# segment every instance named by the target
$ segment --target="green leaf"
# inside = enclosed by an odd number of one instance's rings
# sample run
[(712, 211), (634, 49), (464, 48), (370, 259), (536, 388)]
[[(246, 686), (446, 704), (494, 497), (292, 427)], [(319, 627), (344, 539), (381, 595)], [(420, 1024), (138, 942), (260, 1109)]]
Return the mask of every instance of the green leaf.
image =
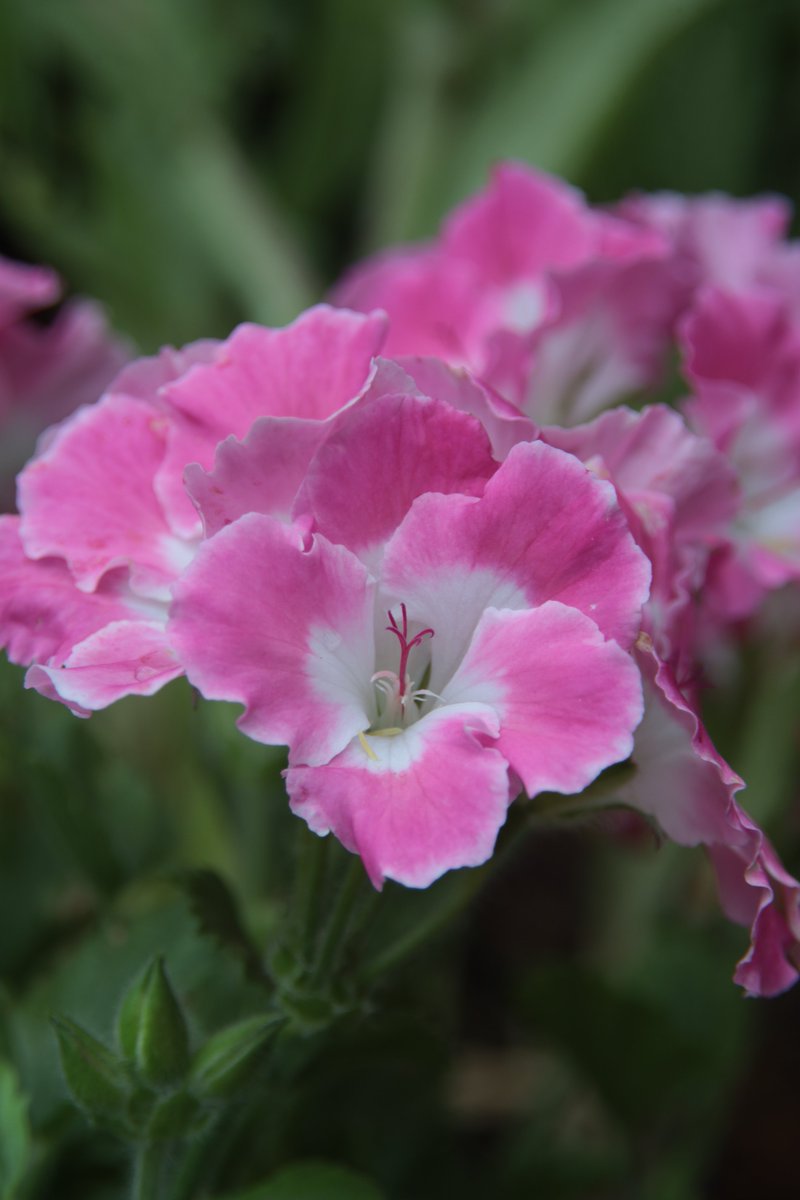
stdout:
[(182, 873), (177, 880), (186, 894), (193, 913), (203, 933), (213, 938), (218, 944), (238, 958), (241, 962), (247, 978), (256, 983), (269, 983), (269, 977), (263, 966), (261, 957), (245, 929), (241, 920), (236, 899), (227, 884), (220, 875), (210, 869), (197, 869)]
[(14, 1200), (18, 1194), (17, 1190), (26, 1173), (31, 1147), (31, 1134), (28, 1119), (28, 1107), (27, 1100), (20, 1090), (16, 1074), (8, 1063), (0, 1061), (0, 1200)]
[(229, 1195), (220, 1200), (383, 1200), (383, 1196), (374, 1183), (362, 1174), (341, 1166), (319, 1162), (307, 1162), (294, 1164), (281, 1170), (269, 1180), (245, 1191)]
[(550, 19), (541, 22), (513, 68), (493, 83), (492, 91), (478, 93), (473, 104), (458, 114), (459, 125), (439, 164), (435, 205), (439, 211), (484, 184), (489, 164), (503, 158), (520, 158), (574, 179), (580, 175), (600, 135), (627, 100), (656, 54), (678, 34), (711, 9), (720, 0), (594, 0), (592, 4), (577, 0), (558, 5)]

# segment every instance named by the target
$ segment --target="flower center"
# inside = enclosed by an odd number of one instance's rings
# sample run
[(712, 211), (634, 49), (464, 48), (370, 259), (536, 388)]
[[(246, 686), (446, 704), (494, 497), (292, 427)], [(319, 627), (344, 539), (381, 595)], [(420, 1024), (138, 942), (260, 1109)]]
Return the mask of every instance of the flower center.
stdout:
[(434, 630), (428, 627), (410, 637), (406, 605), (401, 603), (399, 622), (392, 611), (388, 611), (389, 624), (384, 628), (396, 637), (399, 645), (400, 658), (397, 671), (385, 670), (376, 672), (371, 679), (377, 694), (377, 719), (369, 733), (378, 736), (394, 736), (419, 717), (419, 700), (434, 695), (426, 689), (417, 687), (409, 672), (409, 658), (412, 650), (426, 640), (434, 636)]

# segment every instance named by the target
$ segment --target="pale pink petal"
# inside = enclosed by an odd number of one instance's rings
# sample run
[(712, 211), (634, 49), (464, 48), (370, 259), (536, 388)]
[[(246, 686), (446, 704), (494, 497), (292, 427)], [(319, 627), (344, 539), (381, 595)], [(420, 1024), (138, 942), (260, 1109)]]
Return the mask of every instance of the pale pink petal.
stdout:
[(50, 442), (46, 451), (28, 465), (19, 478), (22, 539), (29, 557), (63, 556), (81, 590), (92, 591), (106, 572), (120, 566), (130, 568), (132, 585), (146, 594), (160, 594), (186, 561), (187, 547), (172, 534), (153, 491), (153, 478), (164, 455), (165, 421), (149, 404), (123, 396), (111, 396), (83, 409), (64, 424)]
[(481, 619), (469, 649), (456, 674), (440, 694), (446, 703), (477, 702), (493, 707), (501, 724), (496, 746), (522, 781), (529, 797), (546, 790), (568, 793), (581, 792), (604, 768), (629, 756), (633, 746), (633, 732), (642, 715), (642, 697), (639, 673), (631, 658), (615, 641), (607, 642), (594, 623), (578, 611), (552, 601), (526, 611), (500, 611), (489, 608)]
[(728, 917), (751, 927), (751, 944), (733, 977), (753, 995), (772, 995), (795, 982), (800, 966), (800, 884), (784, 870), (765, 836), (733, 798), (744, 784), (716, 751), (696, 713), (678, 687), (670, 669), (645, 647), (638, 656), (645, 682), (646, 712), (636, 735), (632, 759), (637, 771), (630, 782), (620, 787), (619, 798), (653, 817), (669, 838), (683, 845), (705, 844), (717, 871), (721, 900)]
[(297, 516), (308, 512), (325, 538), (346, 546), (373, 565), (375, 557), (402, 521), (416, 497), (427, 492), (478, 495), (496, 468), (487, 435), (478, 420), (445, 404), (422, 396), (384, 396), (348, 412), (318, 452), (307, 473), (295, 509)]
[(26, 674), (26, 687), (33, 688), (49, 698), (62, 701), (77, 715), (83, 716), (105, 707), (124, 696), (133, 695), (149, 696), (182, 673), (182, 668), (167, 640), (163, 623), (132, 620), (124, 620), (110, 623), (76, 645), (62, 665), (33, 665)]
[(627, 647), (638, 632), (641, 606), (649, 591), (650, 569), (647, 560), (634, 543), (610, 485), (593, 477), (576, 458), (536, 441), (517, 445), (486, 486), (482, 498), (430, 495), (419, 497), (388, 546), (384, 563), (384, 587), (408, 606), (409, 615), (433, 627), (431, 688), (438, 690), (452, 676), (466, 651), (481, 615), (487, 607), (525, 609), (553, 599), (583, 611), (607, 635)]
[(717, 193), (689, 197), (667, 191), (650, 194), (635, 193), (625, 198), (615, 209), (621, 215), (665, 236), (672, 244), (677, 261), (683, 266), (687, 281), (694, 283), (714, 283), (736, 287), (756, 282), (769, 268), (771, 253), (786, 230), (791, 216), (790, 206), (782, 197), (764, 196), (741, 200)]
[(127, 618), (133, 611), (122, 595), (123, 581), (117, 576), (108, 575), (95, 593), (87, 594), (78, 590), (62, 559), (46, 558), (34, 561), (26, 557), (19, 535), (19, 517), (0, 516), (0, 644), (6, 648), (10, 661), (22, 664), (62, 659), (68, 655), (74, 645), (110, 622)]
[(478, 865), (490, 857), (511, 797), (506, 762), (491, 744), (497, 733), (496, 716), (482, 705), (459, 705), (436, 710), (394, 737), (365, 736), (370, 752), (356, 739), (327, 766), (296, 766), (286, 773), (292, 809), (320, 835), (332, 831), (347, 848), (359, 854), (376, 888), (388, 877), (411, 887), (426, 887), (448, 869)]
[(234, 701), (246, 705), (239, 727), (254, 739), (271, 744), (290, 744), (293, 760), (325, 763), (371, 722), (375, 708), (370, 681), (374, 668), (374, 589), (362, 564), (347, 550), (317, 537), (307, 551), (297, 531), (266, 516), (250, 513), (202, 544), (195, 560), (176, 585), (170, 636), (191, 682), (209, 699)]

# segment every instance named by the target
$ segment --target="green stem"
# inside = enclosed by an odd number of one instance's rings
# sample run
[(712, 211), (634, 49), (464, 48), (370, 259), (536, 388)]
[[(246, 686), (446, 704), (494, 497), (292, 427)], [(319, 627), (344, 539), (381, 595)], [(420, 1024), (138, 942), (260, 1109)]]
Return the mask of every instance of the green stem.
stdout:
[(359, 972), (359, 979), (365, 983), (373, 981), (393, 968), (416, 951), (420, 946), (433, 937), (467, 906), (486, 878), (487, 868), (473, 870), (463, 878), (461, 887), (455, 890), (453, 896), (444, 904), (426, 918), (418, 922), (409, 930), (364, 964)]
[(298, 832), (299, 839), (294, 894), (294, 906), (300, 945), (304, 961), (311, 962), (313, 958), (313, 948), (316, 935), (321, 896), (328, 860), (330, 839), (311, 834), (303, 825)]
[(160, 1184), (166, 1143), (158, 1141), (143, 1142), (138, 1146), (134, 1163), (134, 1169), (131, 1200), (159, 1200), (160, 1194)]
[(325, 980), (335, 967), (352, 914), (353, 907), (365, 877), (364, 870), (360, 859), (356, 857), (348, 867), (338, 895), (329, 921), (324, 931), (314, 972), (314, 978), (318, 981)]

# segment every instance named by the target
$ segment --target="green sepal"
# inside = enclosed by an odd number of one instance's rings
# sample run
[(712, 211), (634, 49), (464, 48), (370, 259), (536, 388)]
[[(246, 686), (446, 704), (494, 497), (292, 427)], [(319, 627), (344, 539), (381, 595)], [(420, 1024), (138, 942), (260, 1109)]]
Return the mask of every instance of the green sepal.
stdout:
[(191, 1068), (191, 1081), (196, 1094), (206, 1100), (224, 1100), (238, 1093), (251, 1082), (261, 1066), (271, 1043), (284, 1021), (281, 1014), (265, 1014), (244, 1019), (215, 1033), (197, 1053)]
[(120, 1051), (131, 1063), (135, 1060), (145, 992), (150, 970), (148, 967), (129, 988), (122, 1001), (116, 1020), (116, 1040)]
[(100, 1042), (69, 1018), (59, 1016), (51, 1018), (58, 1041), (61, 1064), (67, 1085), (75, 1101), (94, 1122), (119, 1132), (128, 1131), (126, 1115), (131, 1092), (129, 1079), (124, 1069), (111, 1052)]
[(179, 1091), (159, 1099), (152, 1111), (145, 1134), (149, 1140), (175, 1139), (184, 1137), (196, 1131), (207, 1119), (198, 1100), (187, 1091)]
[[(143, 979), (138, 1017), (134, 1060), (138, 1074), (146, 1082), (158, 1088), (174, 1086), (184, 1079), (190, 1063), (188, 1028), (183, 1013), (167, 976), (162, 958), (158, 957), (151, 963)], [(130, 1012), (125, 1019), (131, 1024), (122, 1031), (127, 1042), (130, 1038), (130, 1031), (134, 1023), (132, 999)]]

